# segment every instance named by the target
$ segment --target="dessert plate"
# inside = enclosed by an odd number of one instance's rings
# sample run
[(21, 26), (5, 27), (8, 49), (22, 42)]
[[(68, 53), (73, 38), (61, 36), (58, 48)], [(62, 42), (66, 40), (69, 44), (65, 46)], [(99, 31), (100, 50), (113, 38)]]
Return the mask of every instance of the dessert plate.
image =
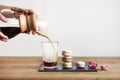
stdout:
[(43, 64), (41, 64), (39, 70), (37, 71), (42, 72), (95, 72), (99, 71), (95, 68), (96, 69), (91, 69), (88, 67), (88, 63), (86, 61), (85, 63), (85, 67), (83, 68), (78, 68), (75, 62), (72, 63), (72, 68), (71, 69), (67, 69), (63, 68), (62, 63), (58, 63), (57, 66), (57, 68), (55, 69), (45, 69)]

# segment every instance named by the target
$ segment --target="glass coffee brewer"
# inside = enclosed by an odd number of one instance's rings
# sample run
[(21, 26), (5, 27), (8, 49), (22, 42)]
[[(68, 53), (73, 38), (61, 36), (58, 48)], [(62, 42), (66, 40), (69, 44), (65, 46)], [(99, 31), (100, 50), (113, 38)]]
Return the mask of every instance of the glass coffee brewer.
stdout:
[(7, 23), (1, 22), (0, 20), (0, 31), (7, 36), (8, 36), (9, 39), (12, 38), (20, 33), (25, 33), (31, 31), (35, 32), (39, 35), (46, 37), (48, 36), (46, 36), (42, 33), (41, 32), (40, 30), (39, 32), (38, 26), (43, 28), (43, 27), (47, 25), (47, 22), (45, 21), (38, 21), (37, 14), (36, 14), (32, 11), (27, 9), (15, 8), (11, 8), (11, 10), (7, 9), (5, 9), (1, 10), (1, 13), (4, 13), (8, 11), (6, 10), (10, 11), (14, 11), (19, 13), (19, 15), (18, 19), (14, 18), (8, 18), (8, 19)]

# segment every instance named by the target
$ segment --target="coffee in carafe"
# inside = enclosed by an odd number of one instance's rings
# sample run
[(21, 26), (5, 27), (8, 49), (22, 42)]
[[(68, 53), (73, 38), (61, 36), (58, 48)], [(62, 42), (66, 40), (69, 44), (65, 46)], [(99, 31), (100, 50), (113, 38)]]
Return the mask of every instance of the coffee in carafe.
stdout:
[(20, 33), (21, 33), (20, 28), (16, 27), (0, 27), (0, 31), (5, 35), (8, 36), (9, 39), (14, 37)]

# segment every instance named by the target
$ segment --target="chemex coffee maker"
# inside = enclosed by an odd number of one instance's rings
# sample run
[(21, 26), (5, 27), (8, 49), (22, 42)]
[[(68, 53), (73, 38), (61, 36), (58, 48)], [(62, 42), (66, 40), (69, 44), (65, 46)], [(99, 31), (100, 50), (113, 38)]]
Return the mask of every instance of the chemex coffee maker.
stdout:
[[(10, 9), (13, 11), (14, 11), (14, 12), (19, 14), (18, 19), (18, 24), (19, 28), (17, 27), (10, 26), (8, 27), (4, 26), (0, 26), (0, 28), (1, 32), (2, 32), (10, 38), (14, 37), (15, 36), (20, 33), (25, 33), (27, 30), (27, 32), (32, 31), (38, 34), (39, 35), (47, 38), (47, 36), (41, 32), (39, 31), (37, 23), (38, 22), (38, 18), (37, 14), (35, 14), (32, 10), (19, 8), (14, 7)], [(3, 11), (4, 13), (4, 10)]]

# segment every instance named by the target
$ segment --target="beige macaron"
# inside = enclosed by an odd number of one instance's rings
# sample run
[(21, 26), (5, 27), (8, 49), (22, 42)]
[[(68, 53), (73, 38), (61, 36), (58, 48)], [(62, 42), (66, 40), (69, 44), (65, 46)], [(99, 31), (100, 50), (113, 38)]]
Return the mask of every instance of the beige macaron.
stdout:
[(64, 57), (68, 57), (72, 55), (72, 52), (69, 50), (64, 50), (63, 52), (62, 50), (62, 54)]
[(63, 65), (64, 68), (72, 68), (72, 62), (64, 62)]
[(62, 57), (62, 61), (65, 62), (72, 62), (72, 57), (70, 56), (68, 57)]

